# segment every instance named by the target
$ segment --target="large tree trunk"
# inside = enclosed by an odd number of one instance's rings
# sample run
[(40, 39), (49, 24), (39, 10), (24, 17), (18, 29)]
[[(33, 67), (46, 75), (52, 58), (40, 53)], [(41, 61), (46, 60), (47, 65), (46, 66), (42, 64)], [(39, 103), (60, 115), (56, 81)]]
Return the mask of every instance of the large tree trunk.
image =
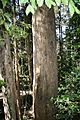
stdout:
[(39, 8), (35, 14), (33, 15), (32, 19), (32, 23), (33, 41), (33, 78), (34, 76), (33, 85), (33, 90), (34, 94), (33, 99), (35, 118), (35, 120), (54, 120), (55, 118), (54, 116), (55, 112), (55, 108), (53, 104), (52, 104), (50, 100), (52, 96), (53, 97), (56, 96), (57, 92), (57, 83), (58, 85), (57, 78), (57, 60), (56, 53), (55, 30), (55, 25), (54, 18), (55, 20), (54, 13), (53, 9), (49, 9), (45, 6), (44, 6), (40, 8)]

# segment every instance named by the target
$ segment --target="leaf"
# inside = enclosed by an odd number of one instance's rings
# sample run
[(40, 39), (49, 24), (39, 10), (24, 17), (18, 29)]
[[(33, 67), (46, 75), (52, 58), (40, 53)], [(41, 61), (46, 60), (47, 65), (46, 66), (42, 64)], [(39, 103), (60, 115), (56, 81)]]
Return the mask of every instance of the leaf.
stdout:
[(45, 2), (43, 1), (45, 0), (37, 0), (37, 3), (40, 8), (43, 4)]
[(71, 16), (73, 16), (74, 12), (75, 12), (74, 7), (70, 4), (69, 3), (69, 8)]
[(0, 9), (0, 15), (3, 15), (3, 11), (4, 10)]
[(80, 10), (77, 9), (79, 8), (77, 8), (72, 0), (69, 1), (69, 6), (71, 17), (74, 13), (75, 12), (78, 14), (80, 14)]
[(68, 1), (70, 0), (62, 0), (62, 2), (64, 5), (68, 5)]
[(55, 0), (55, 1), (58, 7), (59, 5), (60, 7), (61, 1), (61, 0)]
[(26, 9), (26, 15), (27, 15), (31, 12), (33, 15), (35, 11), (33, 7), (29, 4), (27, 8)]
[(45, 0), (45, 4), (46, 4), (48, 8), (51, 8), (52, 5), (50, 1), (52, 0)]
[(24, 4), (28, 2), (30, 0), (20, 0), (20, 4)]
[(3, 25), (4, 24), (4, 20), (2, 19), (0, 19), (0, 25)]
[(73, 15), (75, 11), (74, 6), (75, 6), (73, 1), (71, 0), (70, 0), (69, 4), (69, 8), (71, 16), (73, 16)]
[(56, 3), (51, 0), (51, 4), (54, 6), (56, 6)]
[(10, 0), (1, 0), (3, 5), (3, 9), (9, 1)]
[(9, 29), (9, 24), (5, 22), (4, 25), (6, 30), (8, 31)]
[(2, 9), (0, 9), (0, 25), (4, 24), (5, 20), (4, 15)]
[(4, 15), (10, 23), (12, 22), (10, 18), (10, 14), (9, 13), (5, 13)]
[(78, 45), (78, 48), (80, 48), (80, 45)]
[(6, 82), (5, 82), (2, 80), (0, 80), (0, 87), (5, 86), (6, 86)]
[(56, 5), (55, 2), (54, 2), (51, 0), (45, 0), (45, 4), (46, 4), (48, 8), (51, 8), (52, 4), (54, 7)]
[(36, 11), (37, 8), (36, 4), (36, 0), (30, 0), (32, 6)]
[(79, 9), (75, 6), (74, 5), (75, 12), (79, 14), (80, 14), (80, 10), (77, 10)]

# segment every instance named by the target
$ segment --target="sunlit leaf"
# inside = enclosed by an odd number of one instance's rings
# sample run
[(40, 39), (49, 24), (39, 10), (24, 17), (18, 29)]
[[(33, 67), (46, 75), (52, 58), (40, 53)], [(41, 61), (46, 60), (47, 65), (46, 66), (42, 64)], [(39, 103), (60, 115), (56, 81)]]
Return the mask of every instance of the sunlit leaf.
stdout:
[(37, 3), (40, 8), (43, 4), (45, 2), (43, 1), (45, 0), (37, 0)]
[(70, 0), (62, 0), (62, 2), (64, 5), (68, 5), (68, 1)]
[(75, 6), (73, 1), (71, 0), (70, 0), (69, 4), (69, 8), (71, 16), (73, 16), (73, 15), (75, 11), (74, 6)]
[(51, 8), (52, 4), (54, 7), (56, 5), (55, 2), (54, 2), (51, 0), (45, 0), (45, 4), (46, 4), (48, 8)]
[(74, 8), (76, 12), (76, 13), (80, 14), (80, 10), (78, 10), (78, 9), (75, 5)]
[(12, 22), (10, 18), (10, 14), (9, 13), (5, 13), (4, 15), (10, 23), (11, 22)]
[(3, 25), (4, 24), (4, 20), (2, 19), (0, 19), (0, 25)]
[(9, 29), (9, 24), (5, 22), (4, 25), (6, 30), (8, 31)]
[(30, 13), (34, 14), (35, 11), (33, 7), (29, 4), (27, 8), (26, 9), (26, 15), (28, 15)]
[(50, 0), (45, 0), (45, 4), (46, 4), (48, 8), (51, 8), (51, 4)]
[(34, 9), (37, 9), (36, 2), (36, 0), (30, 0), (31, 4)]
[(3, 5), (3, 9), (9, 1), (10, 0), (1, 0)]
[(61, 0), (55, 0), (55, 1), (58, 7), (59, 5), (60, 7), (61, 1)]
[(24, 4), (28, 2), (30, 0), (20, 0), (20, 4)]
[(3, 14), (3, 10), (1, 8), (0, 10), (0, 15), (2, 15)]

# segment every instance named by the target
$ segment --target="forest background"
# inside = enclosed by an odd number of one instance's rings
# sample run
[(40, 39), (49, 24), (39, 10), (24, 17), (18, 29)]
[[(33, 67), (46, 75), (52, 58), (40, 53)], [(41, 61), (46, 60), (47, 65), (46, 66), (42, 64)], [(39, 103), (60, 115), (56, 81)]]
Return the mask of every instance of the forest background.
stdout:
[[(56, 33), (56, 45), (57, 63), (55, 62), (56, 66), (58, 63), (58, 69), (55, 67), (52, 72), (50, 68), (48, 72), (49, 74), (50, 75), (55, 75), (56, 71), (58, 72), (58, 75), (56, 74), (58, 78), (58, 84), (57, 81), (57, 77), (54, 82), (54, 83), (58, 85), (58, 92), (55, 96), (56, 90), (56, 88), (53, 95), (53, 90), (50, 86), (52, 81), (48, 80), (47, 84), (44, 84), (48, 87), (42, 86), (44, 87), (41, 89), (39, 86), (40, 92), (44, 88), (47, 88), (44, 90), (44, 94), (37, 92), (39, 93), (35, 92), (40, 96), (40, 99), (36, 97), (37, 98), (37, 102), (35, 105), (34, 100), (35, 96), (34, 93), (33, 84), (34, 84), (33, 80), (34, 74), (33, 69), (36, 68), (33, 64), (34, 63), (33, 58), (34, 60), (33, 51), (34, 53), (33, 38), (32, 24), (33, 20), (32, 17), (35, 11), (37, 11), (38, 7), (42, 8), (43, 4), (43, 0), (41, 0), (41, 2), (38, 0), (36, 4), (34, 4), (30, 1), (26, 0), (18, 1), (20, 0), (10, 0), (12, 1), (4, 0), (0, 0), (0, 87), (4, 97), (3, 98), (3, 102), (4, 108), (6, 108), (7, 110), (4, 109), (5, 119), (22, 120), (34, 119), (34, 110), (36, 114), (36, 117), (39, 113), (38, 107), (42, 112), (42, 108), (39, 107), (47, 102), (49, 98), (50, 103), (57, 108), (56, 113), (54, 111), (50, 114), (51, 111), (46, 110), (48, 106), (44, 106), (45, 111), (47, 111), (46, 115), (48, 119), (51, 120), (79, 120), (80, 116), (80, 14), (80, 10), (79, 12), (80, 6), (80, 1), (76, 0), (71, 0), (67, 2), (67, 1), (62, 0), (62, 2), (57, 0), (54, 3), (52, 0), (45, 2), (46, 6), (48, 7), (45, 11), (50, 10), (52, 5), (56, 7), (54, 7), (55, 19), (55, 30), (53, 30), (53, 34), (55, 37), (55, 31)], [(45, 120), (46, 117), (42, 115), (35, 118), (37, 119), (35, 120)], [(45, 98), (45, 103), (43, 100), (43, 104), (39, 101), (41, 98), (43, 94)], [(41, 28), (37, 28), (36, 36), (37, 36), (37, 32), (39, 33)], [(43, 35), (39, 36), (42, 40), (42, 36), (46, 36), (43, 30)], [(55, 56), (55, 54), (53, 54), (53, 50), (51, 47), (51, 55)], [(42, 70), (48, 68), (45, 64), (45, 67), (40, 70)], [(39, 73), (35, 73), (37, 79)], [(41, 56), (42, 58), (41, 54), (38, 54), (39, 59)], [(45, 47), (39, 42), (40, 46)], [(41, 82), (43, 83), (38, 85), (41, 85), (45, 83), (46, 82)], [(50, 93), (52, 96), (47, 97)], [(52, 113), (53, 117), (49, 118)], [(49, 45), (48, 44), (47, 49), (49, 49)], [(55, 119), (54, 115), (57, 115)], [(40, 74), (44, 76), (42, 73)], [(45, 81), (45, 77), (43, 77), (44, 79)], [(48, 117), (47, 115), (48, 113), (49, 115)], [(52, 93), (49, 92), (52, 91)], [(43, 16), (42, 19), (43, 21)], [(48, 35), (48, 30), (47, 33)], [(52, 74), (49, 73), (51, 72)]]

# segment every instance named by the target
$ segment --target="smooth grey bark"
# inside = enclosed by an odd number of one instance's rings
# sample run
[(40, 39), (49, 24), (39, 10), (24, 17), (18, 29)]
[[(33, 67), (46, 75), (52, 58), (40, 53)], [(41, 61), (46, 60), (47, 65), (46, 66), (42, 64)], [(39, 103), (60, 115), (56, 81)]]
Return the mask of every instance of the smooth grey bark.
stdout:
[(57, 92), (58, 81), (57, 74), (57, 59), (56, 50), (55, 33), (55, 22), (54, 11), (53, 9), (49, 9), (45, 6), (38, 8), (38, 9), (34, 15), (33, 14), (32, 20), (32, 24), (33, 42), (33, 79), (33, 94), (34, 92), (33, 99), (33, 107), (35, 115), (35, 120), (55, 120), (55, 108), (53, 104), (52, 104), (50, 100), (52, 96), (53, 97), (56, 96)]

